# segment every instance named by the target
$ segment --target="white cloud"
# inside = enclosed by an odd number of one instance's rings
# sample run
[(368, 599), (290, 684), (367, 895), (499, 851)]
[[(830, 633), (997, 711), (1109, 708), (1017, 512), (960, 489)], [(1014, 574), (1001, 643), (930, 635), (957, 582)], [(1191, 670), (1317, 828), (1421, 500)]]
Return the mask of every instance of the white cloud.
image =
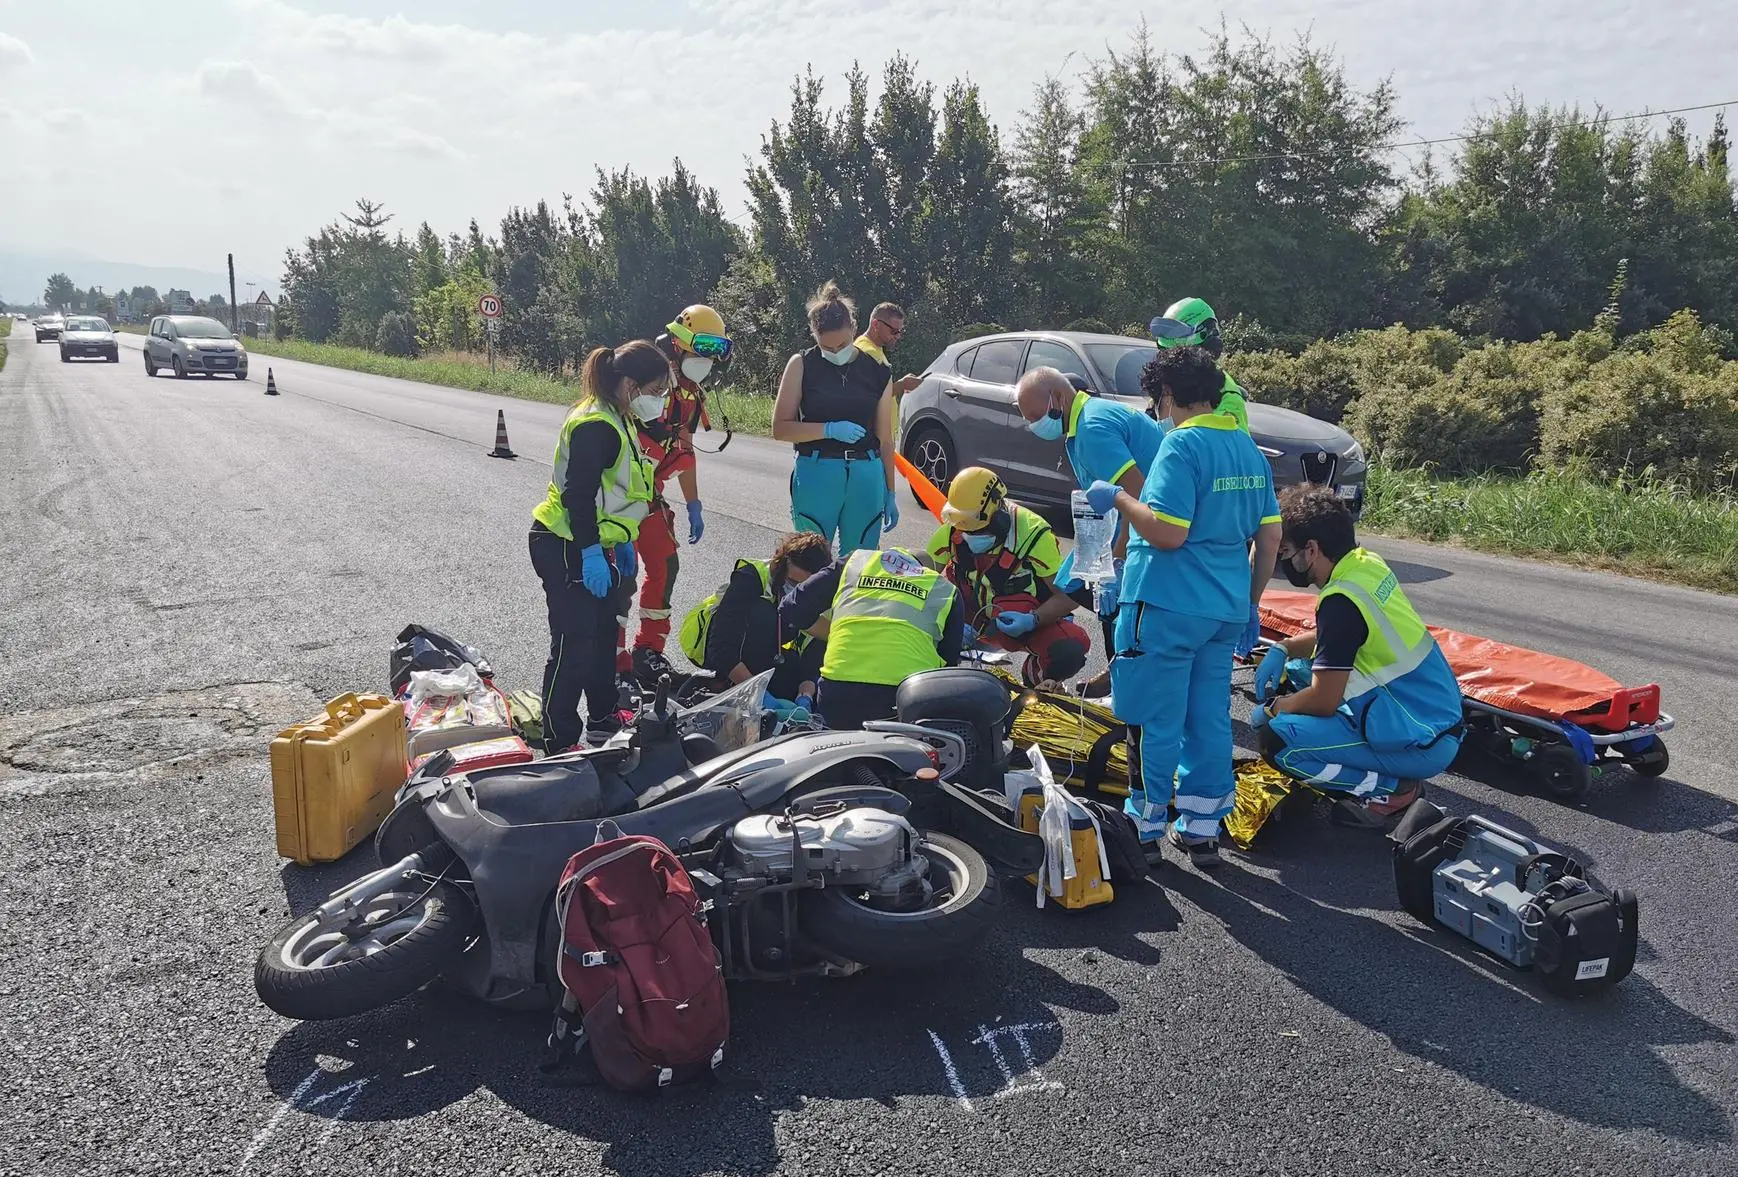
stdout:
[(60, 108), (49, 111), (41, 118), (47, 127), (56, 132), (64, 134), (81, 134), (89, 130), (91, 125), (91, 118), (85, 111), (75, 108)]
[(278, 113), (295, 113), (298, 106), (287, 90), (274, 78), (262, 72), (248, 61), (205, 61), (195, 74), (194, 84), (201, 94), (224, 103), (240, 104), (258, 111)]
[(28, 44), (6, 32), (0, 31), (0, 74), (12, 69), (21, 69), (34, 63), (34, 56)]

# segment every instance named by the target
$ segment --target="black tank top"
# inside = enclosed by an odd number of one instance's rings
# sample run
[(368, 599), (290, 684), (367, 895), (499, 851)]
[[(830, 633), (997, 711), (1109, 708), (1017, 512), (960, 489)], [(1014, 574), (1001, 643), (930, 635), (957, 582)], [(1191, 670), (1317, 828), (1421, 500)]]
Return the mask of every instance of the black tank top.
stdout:
[(814, 423), (849, 421), (864, 427), (865, 437), (860, 441), (850, 446), (830, 439), (797, 445), (799, 452), (837, 455), (850, 451), (860, 453), (877, 450), (880, 444), (876, 433), (878, 405), (890, 378), (890, 368), (861, 350), (849, 364), (837, 365), (826, 360), (817, 344), (804, 351), (799, 420)]

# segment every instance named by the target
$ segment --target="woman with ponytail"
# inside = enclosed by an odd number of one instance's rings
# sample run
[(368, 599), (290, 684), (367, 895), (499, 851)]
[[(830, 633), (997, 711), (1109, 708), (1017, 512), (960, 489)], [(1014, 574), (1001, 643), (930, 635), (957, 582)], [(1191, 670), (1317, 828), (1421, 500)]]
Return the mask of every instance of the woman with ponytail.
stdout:
[[(616, 701), (615, 654), (620, 624), (637, 575), (634, 542), (653, 496), (653, 466), (641, 454), (635, 437), (634, 402), (643, 398), (663, 399), (669, 378), (669, 362), (651, 342), (638, 339), (616, 348), (595, 348), (586, 359), (581, 373), (582, 399), (573, 406), (559, 435), (547, 497), (536, 506), (529, 541), (531, 560), (545, 590), (551, 641), (542, 694), (544, 744), (550, 754), (587, 741), (599, 744), (622, 727)], [(579, 705), (583, 694), (587, 721), (581, 726)]]

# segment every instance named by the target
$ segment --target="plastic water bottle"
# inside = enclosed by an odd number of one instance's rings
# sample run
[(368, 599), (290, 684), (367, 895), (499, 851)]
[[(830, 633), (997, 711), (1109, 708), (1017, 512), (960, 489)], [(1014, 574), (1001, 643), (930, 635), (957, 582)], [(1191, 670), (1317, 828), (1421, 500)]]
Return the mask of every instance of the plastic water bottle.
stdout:
[(1115, 578), (1113, 546), (1119, 525), (1119, 513), (1113, 509), (1102, 515), (1093, 511), (1083, 491), (1076, 489), (1071, 494), (1071, 505), (1075, 542), (1073, 573), (1084, 583), (1093, 586), (1095, 593), (1098, 586)]

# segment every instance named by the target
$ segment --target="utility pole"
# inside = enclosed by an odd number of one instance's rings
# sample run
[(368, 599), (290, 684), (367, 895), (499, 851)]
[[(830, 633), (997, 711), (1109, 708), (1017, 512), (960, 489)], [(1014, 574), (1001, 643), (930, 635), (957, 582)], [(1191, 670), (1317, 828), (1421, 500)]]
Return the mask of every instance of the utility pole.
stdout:
[(230, 313), (232, 333), (239, 333), (235, 273), (232, 252), (227, 257), (228, 269)]

